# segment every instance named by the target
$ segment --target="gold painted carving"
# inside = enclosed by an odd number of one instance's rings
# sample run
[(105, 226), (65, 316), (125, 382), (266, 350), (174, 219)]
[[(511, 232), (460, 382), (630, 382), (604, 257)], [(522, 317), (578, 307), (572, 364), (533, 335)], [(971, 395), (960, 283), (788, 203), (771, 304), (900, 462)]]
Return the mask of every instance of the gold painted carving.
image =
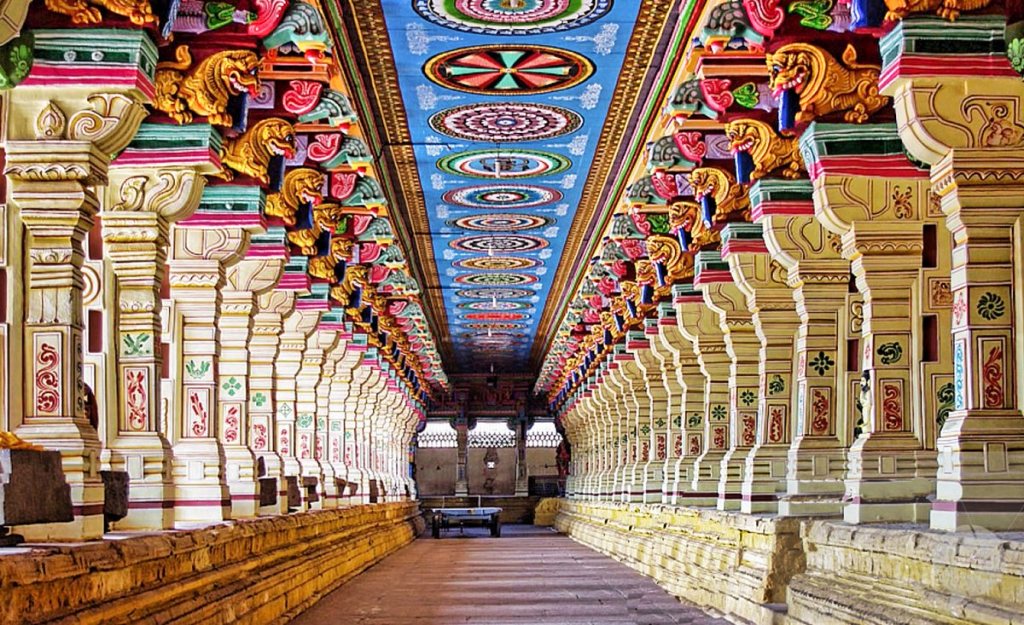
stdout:
[[(720, 241), (720, 234), (707, 226), (700, 215), (700, 206), (694, 202), (686, 201), (680, 201), (670, 205), (670, 225), (674, 230), (683, 229), (691, 234), (691, 239), (689, 252), (693, 253), (702, 248)], [(684, 277), (692, 276), (692, 263), (690, 263), (689, 272)], [(648, 250), (650, 254), (650, 240), (648, 240)]]
[[(242, 174), (247, 175), (265, 184), (269, 183), (268, 167), (273, 156), (291, 157), (296, 149), (294, 129), (289, 122), (278, 118), (266, 118), (255, 123), (240, 137), (226, 141), (222, 157), (223, 162), (232, 169)], [(233, 176), (226, 170), (222, 176), (229, 181)]]
[(913, 13), (934, 12), (940, 17), (953, 21), (957, 19), (962, 12), (979, 10), (988, 6), (992, 0), (884, 0), (887, 10), (884, 20), (888, 22), (901, 20)]
[(62, 139), (67, 126), (67, 119), (65, 114), (55, 103), (51, 101), (42, 110), (36, 120), (35, 125), (35, 137), (40, 140), (55, 139)]
[(778, 175), (788, 179), (797, 179), (805, 169), (799, 149), (799, 140), (794, 137), (781, 137), (766, 123), (752, 119), (739, 119), (726, 124), (725, 131), (730, 143), (730, 150), (748, 152), (756, 167), (750, 175), (751, 181), (756, 181), (778, 170)]
[(732, 175), (724, 170), (712, 167), (695, 168), (689, 175), (689, 180), (696, 197), (701, 198), (707, 196), (713, 197), (716, 203), (715, 222), (730, 221), (750, 221), (750, 207), (749, 198), (745, 188), (736, 182)]
[(21, 439), (13, 433), (5, 431), (0, 431), (0, 449), (19, 450), (44, 451), (43, 447), (29, 443)]
[(791, 43), (766, 56), (770, 77), (770, 88), (776, 92), (792, 88), (799, 94), (800, 111), (796, 119), (798, 123), (808, 122), (820, 116), (845, 111), (843, 120), (853, 123), (863, 123), (874, 113), (887, 104), (888, 98), (879, 94), (878, 85), (880, 66), (857, 63), (856, 49), (849, 44), (843, 54), (841, 63), (823, 49), (809, 44)]
[[(250, 50), (227, 50), (211, 55), (193, 67), (191, 54), (187, 46), (181, 45), (175, 51), (176, 61), (159, 63), (156, 70), (154, 106), (180, 124), (192, 123), (194, 115), (206, 116), (210, 124), (231, 127), (235, 122), (227, 110), (230, 97), (248, 92), (254, 96), (258, 93), (260, 82), (256, 74), (259, 64), (258, 56)], [(185, 72), (191, 69), (187, 76)]]
[(284, 177), (281, 191), (269, 195), (266, 202), (265, 215), (281, 218), (287, 226), (294, 226), (296, 222), (296, 213), (302, 204), (318, 205), (323, 200), (322, 189), (325, 178), (323, 172), (312, 168), (300, 167), (288, 171)]
[(156, 23), (156, 17), (148, 0), (45, 0), (45, 5), (47, 9), (53, 12), (69, 16), (74, 24), (83, 26), (99, 24), (102, 20), (102, 16), (97, 6), (105, 8), (112, 13), (126, 17), (137, 26), (143, 26)]

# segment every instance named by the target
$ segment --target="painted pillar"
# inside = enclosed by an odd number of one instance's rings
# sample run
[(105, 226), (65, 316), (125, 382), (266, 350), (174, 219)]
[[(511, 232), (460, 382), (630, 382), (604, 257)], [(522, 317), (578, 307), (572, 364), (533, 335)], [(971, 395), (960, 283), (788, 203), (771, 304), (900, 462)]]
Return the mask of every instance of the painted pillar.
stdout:
[(779, 502), (779, 513), (786, 516), (837, 515), (841, 513), (845, 484), (845, 460), (853, 419), (842, 399), (848, 392), (844, 374), (848, 339), (856, 347), (860, 334), (849, 335), (843, 320), (847, 303), (850, 278), (849, 262), (841, 257), (841, 240), (827, 230), (814, 218), (813, 189), (810, 181), (789, 181), (761, 179), (751, 189), (752, 218), (762, 226), (765, 244), (772, 258), (787, 270), (787, 279), (800, 322), (795, 343), (795, 394), (790, 405), (793, 438), (788, 453), (786, 491)]
[(900, 137), (912, 156), (931, 165), (931, 185), (954, 241), (951, 270), (954, 406), (945, 418), (938, 439), (937, 491), (930, 515), (931, 528), (949, 531), (982, 528), (992, 531), (1024, 529), (1024, 421), (1020, 409), (1022, 385), (1018, 382), (1022, 363), (1019, 330), (1023, 323), (1021, 285), (1024, 264), (1021, 217), (1024, 207), (1022, 152), (1024, 148), (1024, 87), (1005, 55), (1003, 15), (969, 17), (951, 25), (934, 20), (903, 21), (882, 40), (884, 68), (881, 89), (894, 98)]
[[(816, 215), (826, 228), (842, 237), (843, 256), (849, 260), (864, 302), (861, 345), (863, 433), (852, 444), (848, 458), (844, 520), (853, 523), (888, 521), (923, 521), (931, 508), (927, 498), (934, 492), (935, 455), (928, 434), (934, 430), (922, 422), (922, 384), (918, 349), (921, 331), (915, 320), (921, 313), (918, 286), (921, 278), (924, 220), (930, 186), (924, 172), (908, 161), (894, 125), (878, 124), (855, 126), (814, 124), (801, 137), (801, 149), (814, 182)], [(873, 177), (884, 164), (885, 177)], [(872, 161), (871, 169), (861, 165), (866, 159)]]
[[(672, 503), (677, 475), (677, 466), (683, 454), (685, 437), (682, 425), (687, 392), (681, 376), (678, 352), (672, 349), (665, 340), (666, 329), (676, 323), (675, 312), (670, 302), (664, 302), (658, 305), (658, 315), (654, 322), (645, 328), (652, 352), (657, 361), (666, 395), (665, 414), (655, 418), (655, 424), (658, 428), (655, 441), (655, 447), (659, 456), (664, 451), (661, 466), (662, 492), (661, 503)], [(659, 426), (659, 419), (664, 422)]]
[(641, 406), (646, 405), (646, 410), (641, 410), (642, 419), (640, 424), (642, 475), (643, 481), (641, 487), (642, 500), (647, 503), (661, 503), (664, 481), (664, 467), (668, 454), (670, 399), (663, 380), (661, 362), (652, 349), (652, 340), (657, 336), (657, 321), (653, 319), (646, 320), (643, 335), (635, 337), (635, 350), (636, 362), (644, 382), (643, 387), (640, 391)]
[[(620, 477), (621, 500), (625, 502), (642, 502), (642, 490), (643, 476), (642, 472), (644, 443), (649, 453), (649, 424), (645, 435), (643, 428), (649, 418), (649, 407), (643, 386), (644, 382), (643, 374), (636, 361), (636, 357), (630, 350), (628, 335), (625, 344), (615, 346), (621, 353), (617, 359), (618, 367), (610, 379), (617, 390), (616, 403), (621, 413), (624, 433), (622, 439), (624, 446)], [(629, 331), (635, 337), (643, 334)]]
[(794, 368), (793, 348), (799, 323), (791, 290), (786, 282), (787, 271), (768, 255), (762, 235), (762, 225), (749, 223), (729, 223), (722, 233), (722, 256), (728, 263), (737, 287), (744, 293), (755, 331), (760, 343), (758, 370), (756, 444), (747, 457), (742, 488), (741, 511), (747, 513), (775, 513), (778, 509), (778, 496), (786, 490), (786, 462), (791, 439), (790, 410), (794, 396), (793, 389)]
[[(115, 306), (112, 361), (116, 372), (108, 389), (107, 431), (106, 444), (110, 451), (112, 470), (127, 471), (130, 481), (128, 515), (116, 523), (117, 530), (172, 528), (174, 523), (171, 445), (159, 424), (162, 400), (163, 336), (160, 317), (162, 284), (165, 280), (170, 224), (197, 211), (206, 181), (204, 175), (218, 172), (216, 152), (220, 137), (207, 124), (178, 127), (144, 123), (131, 143), (113, 164), (101, 214), (105, 252), (113, 282), (107, 301)], [(183, 163), (179, 151), (167, 149), (165, 142), (170, 136), (176, 145), (194, 149), (195, 159)]]
[[(30, 73), (10, 95), (7, 123), (6, 168), (10, 200), (25, 227), (26, 270), (24, 276), (23, 366), (28, 383), (24, 384), (23, 417), (15, 433), (22, 439), (61, 452), (66, 480), (71, 488), (74, 522), (18, 528), (29, 539), (63, 538), (70, 539), (96, 538), (103, 533), (103, 488), (99, 473), (100, 441), (86, 414), (82, 375), (83, 295), (83, 239), (92, 226), (100, 204), (95, 189), (107, 183), (110, 159), (128, 145), (147, 113), (143, 105), (152, 95), (156, 53), (153, 43), (144, 32), (82, 29), (72, 31), (33, 30), (35, 62)], [(98, 78), (96, 69), (110, 54)]]

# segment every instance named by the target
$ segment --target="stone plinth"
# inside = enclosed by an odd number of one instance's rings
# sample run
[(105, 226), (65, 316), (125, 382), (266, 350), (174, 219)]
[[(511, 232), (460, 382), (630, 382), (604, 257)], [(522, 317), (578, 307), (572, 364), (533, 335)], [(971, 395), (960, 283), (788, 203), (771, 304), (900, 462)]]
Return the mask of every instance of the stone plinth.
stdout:
[(71, 522), (73, 518), (70, 488), (65, 479), (61, 466), (61, 456), (59, 452), (9, 449), (2, 449), (0, 453), (0, 526)]

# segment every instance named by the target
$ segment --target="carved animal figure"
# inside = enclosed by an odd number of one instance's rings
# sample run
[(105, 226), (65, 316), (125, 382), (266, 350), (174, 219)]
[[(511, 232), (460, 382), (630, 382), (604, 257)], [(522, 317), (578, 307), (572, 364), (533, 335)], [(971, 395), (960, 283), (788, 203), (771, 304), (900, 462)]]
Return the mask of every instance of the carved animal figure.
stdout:
[(745, 188), (737, 183), (730, 173), (720, 169), (709, 167), (695, 169), (691, 172), (689, 177), (691, 185), (697, 199), (701, 200), (706, 197), (714, 198), (716, 210), (714, 216), (714, 222), (741, 220), (739, 221), (750, 221), (750, 209), (749, 198)]
[[(269, 184), (268, 167), (273, 156), (293, 157), (296, 149), (295, 135), (292, 125), (287, 121), (277, 118), (268, 118), (256, 122), (240, 137), (225, 141), (222, 157), (223, 162), (237, 172), (250, 176), (264, 184)], [(225, 172), (225, 178), (229, 180), (233, 177), (229, 172)]]
[(841, 63), (822, 49), (809, 44), (793, 43), (781, 47), (775, 52), (765, 56), (770, 74), (770, 87), (776, 95), (791, 88), (798, 94), (800, 111), (797, 115), (797, 123), (808, 122), (820, 116), (845, 111), (843, 120), (853, 123), (864, 123), (869, 116), (883, 107), (888, 102), (888, 98), (879, 94), (878, 88), (879, 66), (857, 63), (856, 49), (851, 45), (846, 47)]
[(194, 115), (205, 116), (212, 125), (231, 127), (235, 122), (227, 110), (230, 97), (247, 92), (254, 98), (258, 95), (260, 83), (257, 73), (259, 59), (255, 53), (245, 50), (227, 50), (211, 55), (193, 67), (191, 54), (187, 46), (180, 46), (175, 51), (176, 61), (158, 63), (155, 77), (155, 93), (154, 106), (180, 124), (192, 123)]
[(305, 167), (301, 167), (290, 170), (285, 174), (281, 191), (268, 196), (264, 211), (267, 216), (280, 218), (287, 226), (294, 226), (296, 222), (296, 214), (301, 204), (319, 205), (323, 198), (322, 189), (325, 178), (324, 173), (316, 169)]
[(698, 114), (703, 115), (711, 119), (718, 119), (720, 113), (709, 106), (700, 84), (700, 79), (695, 78), (683, 82), (674, 92), (668, 106), (669, 113), (676, 117), (683, 117), (688, 118)]
[(298, 118), (300, 122), (307, 123), (324, 122), (335, 128), (345, 127), (359, 121), (347, 97), (341, 92), (331, 89), (325, 89), (321, 94), (317, 104), (309, 111)]
[(73, 23), (81, 26), (99, 24), (102, 20), (102, 14), (97, 7), (102, 7), (113, 13), (126, 17), (137, 26), (142, 26), (155, 23), (157, 18), (154, 14), (149, 0), (46, 0), (45, 5), (48, 10), (71, 17)]
[(730, 143), (730, 150), (734, 152), (747, 152), (756, 166), (749, 176), (752, 181), (757, 180), (777, 171), (783, 177), (789, 179), (797, 179), (805, 169), (799, 149), (798, 139), (794, 137), (781, 137), (766, 123), (752, 119), (740, 119), (726, 124), (725, 131)]
[[(332, 237), (329, 253), (323, 256), (318, 256), (310, 259), (308, 269), (310, 275), (316, 278), (323, 279), (333, 283), (337, 283), (336, 269), (338, 262), (345, 259), (351, 252), (352, 246), (352, 242), (340, 237)], [(348, 272), (353, 268), (346, 268), (346, 279)]]
[(720, 241), (720, 234), (709, 227), (701, 217), (699, 204), (688, 201), (681, 201), (670, 205), (670, 226), (674, 231), (683, 230), (689, 233), (691, 238), (688, 251), (692, 254), (704, 247)]
[(888, 22), (901, 20), (913, 13), (930, 12), (934, 11), (937, 15), (950, 21), (955, 21), (962, 12), (979, 10), (988, 6), (992, 0), (884, 0), (887, 10), (884, 20)]

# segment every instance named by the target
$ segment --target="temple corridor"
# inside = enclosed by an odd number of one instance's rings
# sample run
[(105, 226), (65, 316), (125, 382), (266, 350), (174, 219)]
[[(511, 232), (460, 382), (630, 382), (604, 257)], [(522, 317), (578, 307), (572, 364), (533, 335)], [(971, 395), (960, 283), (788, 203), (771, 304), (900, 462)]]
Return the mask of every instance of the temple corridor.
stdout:
[(505, 526), (501, 539), (491, 539), (485, 530), (473, 528), (460, 535), (457, 530), (440, 541), (425, 535), (319, 601), (290, 625), (433, 625), (438, 623), (476, 625), (727, 625), (728, 621), (711, 617), (698, 609), (678, 601), (648, 578), (547, 528), (524, 525)]

